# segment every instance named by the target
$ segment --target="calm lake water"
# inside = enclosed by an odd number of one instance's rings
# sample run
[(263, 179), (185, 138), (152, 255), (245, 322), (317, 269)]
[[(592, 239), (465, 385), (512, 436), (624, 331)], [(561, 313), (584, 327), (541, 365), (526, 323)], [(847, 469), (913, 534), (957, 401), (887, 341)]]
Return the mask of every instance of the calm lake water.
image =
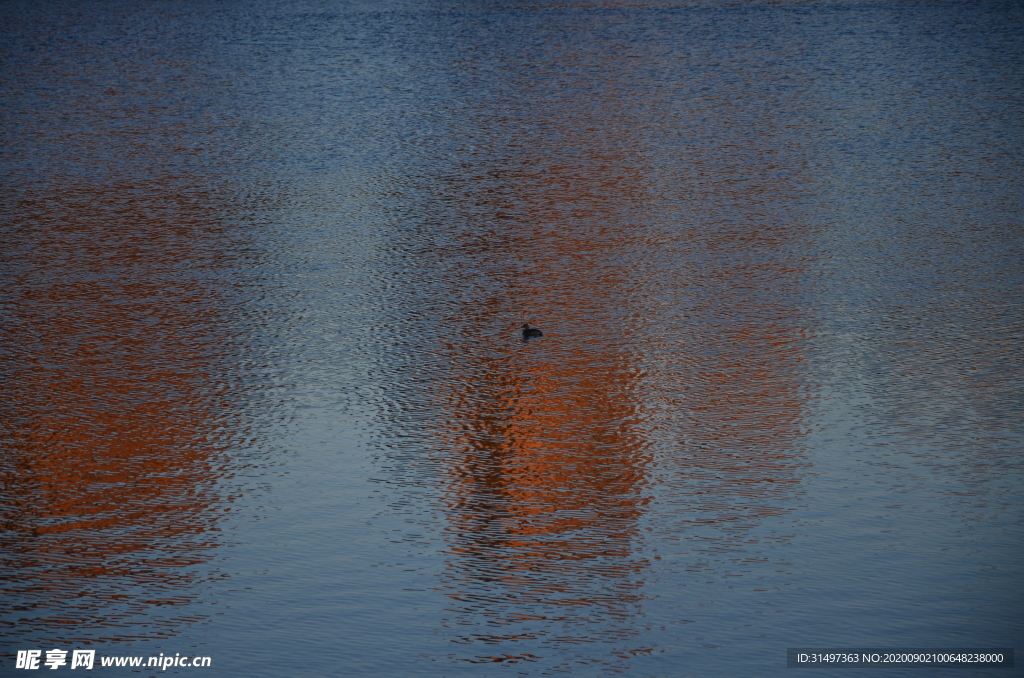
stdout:
[[(99, 655), (208, 655), (213, 668), (155, 673), (255, 678), (289, 676), (785, 676), (786, 647), (1024, 647), (1024, 5), (1013, 2), (734, 3), (607, 0), (84, 2), (8, 0), (0, 5), (2, 462), (3, 672), (13, 671), (15, 649), (95, 649)], [(874, 676), (1024, 675), (1018, 669), (881, 669)], [(540, 326), (544, 337), (523, 342), (521, 323)]]

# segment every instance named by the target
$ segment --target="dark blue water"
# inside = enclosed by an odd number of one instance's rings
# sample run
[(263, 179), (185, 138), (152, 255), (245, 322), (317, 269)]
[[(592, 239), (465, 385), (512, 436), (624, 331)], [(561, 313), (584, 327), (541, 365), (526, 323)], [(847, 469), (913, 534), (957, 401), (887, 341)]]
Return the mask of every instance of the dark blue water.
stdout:
[[(3, 188), (0, 216), (0, 468), (4, 673), (19, 649), (95, 649), (98, 656), (207, 655), (212, 668), (135, 672), (232, 676), (783, 676), (789, 647), (1024, 647), (1024, 465), (1022, 340), (1024, 336), (1024, 9), (1005, 2), (742, 3), (628, 2), (7, 2), (0, 4), (0, 100)], [(1021, 675), (1021, 669), (891, 669), (873, 675)], [(522, 322), (542, 328), (544, 337), (522, 341)]]

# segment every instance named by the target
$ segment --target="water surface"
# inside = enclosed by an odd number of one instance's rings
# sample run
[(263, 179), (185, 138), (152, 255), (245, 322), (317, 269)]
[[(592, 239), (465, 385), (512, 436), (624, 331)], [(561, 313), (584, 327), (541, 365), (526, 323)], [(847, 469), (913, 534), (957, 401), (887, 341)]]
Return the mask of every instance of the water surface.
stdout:
[[(3, 509), (5, 649), (92, 647), (101, 655), (209, 654), (219, 675), (470, 676), (492, 675), (767, 676), (785, 673), (786, 647), (1022, 647), (1022, 185), (1022, 10), (1012, 3), (406, 3), (250, 2), (127, 4), (111, 0), (89, 4), (5, 2), (2, 45)], [(545, 333), (525, 343), (517, 332), (526, 321)]]

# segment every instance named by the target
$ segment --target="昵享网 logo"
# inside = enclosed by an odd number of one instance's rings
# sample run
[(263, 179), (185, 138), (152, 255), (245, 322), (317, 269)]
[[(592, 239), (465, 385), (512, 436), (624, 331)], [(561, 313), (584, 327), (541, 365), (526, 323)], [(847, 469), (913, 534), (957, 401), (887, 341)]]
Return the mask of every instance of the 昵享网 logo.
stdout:
[[(56, 669), (69, 664), (68, 657), (69, 651), (57, 648), (45, 651), (45, 660), (42, 659), (43, 650), (18, 650), (16, 661), (16, 669), (39, 669), (41, 664), (50, 669)], [(70, 669), (81, 668), (92, 669), (94, 664), (95, 650), (75, 650), (71, 652)]]

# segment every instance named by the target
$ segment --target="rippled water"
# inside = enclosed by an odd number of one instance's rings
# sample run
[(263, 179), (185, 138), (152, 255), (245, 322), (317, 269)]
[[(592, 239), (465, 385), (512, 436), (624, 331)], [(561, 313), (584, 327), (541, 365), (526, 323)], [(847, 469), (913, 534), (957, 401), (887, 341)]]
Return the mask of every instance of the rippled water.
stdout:
[[(209, 654), (219, 676), (781, 675), (788, 647), (1024, 647), (1022, 432), (1024, 12), (1018, 3), (911, 2), (771, 4), (568, 2), (8, 2), (2, 4), (2, 340), (3, 662), (11, 667), (14, 648), (93, 647), (102, 655)], [(541, 339), (521, 339), (523, 321), (544, 329)]]

